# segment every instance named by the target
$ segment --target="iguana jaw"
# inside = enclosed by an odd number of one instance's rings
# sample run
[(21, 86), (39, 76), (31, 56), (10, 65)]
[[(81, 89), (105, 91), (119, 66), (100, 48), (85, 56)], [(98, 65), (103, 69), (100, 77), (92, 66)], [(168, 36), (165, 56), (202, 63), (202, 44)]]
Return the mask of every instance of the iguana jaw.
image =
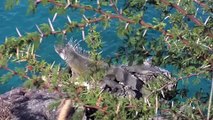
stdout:
[(65, 51), (63, 46), (61, 45), (56, 45), (58, 46), (54, 46), (56, 52), (64, 61), (66, 59), (65, 55)]
[(60, 57), (64, 60), (66, 60), (65, 54), (63, 53), (64, 51), (63, 49), (61, 53), (58, 53)]

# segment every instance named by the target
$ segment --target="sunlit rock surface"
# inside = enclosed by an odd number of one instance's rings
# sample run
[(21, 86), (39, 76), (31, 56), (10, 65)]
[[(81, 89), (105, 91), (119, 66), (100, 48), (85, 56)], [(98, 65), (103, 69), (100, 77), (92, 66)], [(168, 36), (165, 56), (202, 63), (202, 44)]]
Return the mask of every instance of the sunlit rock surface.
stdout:
[(0, 95), (0, 120), (46, 120), (52, 120), (56, 119), (56, 110), (50, 110), (48, 107), (49, 105), (58, 99), (59, 99), (59, 95), (56, 93), (50, 93), (46, 90), (28, 90), (21, 88), (16, 88), (18, 89), (14, 89), (4, 94)]

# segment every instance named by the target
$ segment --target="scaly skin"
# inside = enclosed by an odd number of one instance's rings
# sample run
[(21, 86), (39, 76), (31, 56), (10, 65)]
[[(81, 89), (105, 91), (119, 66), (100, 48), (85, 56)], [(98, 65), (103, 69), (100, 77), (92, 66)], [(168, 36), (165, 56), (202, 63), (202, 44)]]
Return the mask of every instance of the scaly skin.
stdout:
[[(145, 61), (144, 64), (140, 65), (126, 66), (115, 66), (109, 67), (106, 63), (98, 61), (95, 61), (81, 54), (76, 47), (72, 44), (66, 44), (65, 46), (61, 45), (59, 45), (55, 46), (55, 49), (62, 59), (65, 60), (67, 64), (68, 64), (72, 71), (72, 78), (76, 78), (79, 76), (83, 76), (88, 73), (96, 67), (101, 68), (107, 71), (106, 75), (100, 83), (100, 88), (103, 89), (108, 86), (109, 87), (113, 90), (120, 89), (118, 90), (125, 91), (123, 87), (131, 88), (127, 90), (141, 91), (142, 88), (144, 84), (148, 84), (150, 80), (151, 81), (155, 79), (158, 75), (162, 75), (167, 78), (165, 79), (171, 80), (171, 76), (170, 72), (166, 70), (156, 66), (150, 65), (152, 64)], [(171, 85), (173, 87), (169, 88), (168, 89), (168, 90), (172, 90), (177, 85), (173, 84)], [(90, 84), (89, 87), (93, 87), (93, 84)], [(87, 81), (83, 81), (87, 83), (89, 82)]]
[(78, 76), (83, 75), (89, 72), (94, 66), (98, 66), (102, 67), (107, 68), (107, 64), (104, 63), (99, 61), (98, 62), (93, 60), (88, 57), (85, 56), (81, 54), (76, 50), (79, 48), (74, 48), (76, 47), (72, 45), (72, 44), (66, 44), (65, 48), (63, 45), (59, 45), (55, 46), (55, 51), (59, 54), (62, 59), (66, 61), (66, 62), (69, 66), (71, 68), (72, 72), (73, 75), (77, 75)]
[[(103, 68), (107, 71), (107, 75), (111, 74), (110, 78), (111, 77), (115, 77), (116, 80), (123, 83), (125, 85), (130, 85), (131, 88), (135, 90), (137, 89), (138, 90), (141, 86), (141, 82), (139, 86), (138, 85), (138, 80), (129, 73), (122, 68), (113, 66), (110, 68), (108, 67), (106, 63), (98, 61), (99, 62), (96, 62), (88, 57), (85, 56), (78, 52), (78, 48), (75, 48), (74, 45), (70, 44), (66, 44), (66, 46), (60, 45), (55, 46), (55, 49), (62, 59), (66, 61), (67, 65), (68, 64), (72, 71), (73, 78), (77, 78), (78, 76), (82, 76), (86, 74), (96, 66)], [(114, 87), (113, 85), (113, 81), (105, 77), (104, 80), (105, 84), (109, 86)]]

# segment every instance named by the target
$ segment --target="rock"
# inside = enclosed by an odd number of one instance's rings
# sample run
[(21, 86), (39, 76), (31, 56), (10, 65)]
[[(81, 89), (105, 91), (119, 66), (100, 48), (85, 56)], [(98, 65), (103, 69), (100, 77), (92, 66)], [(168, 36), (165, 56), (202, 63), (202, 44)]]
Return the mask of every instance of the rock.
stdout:
[(57, 115), (57, 113), (55, 109), (51, 110), (47, 107), (52, 103), (60, 98), (58, 93), (51, 93), (46, 90), (36, 90), (38, 89), (31, 90), (27, 90), (23, 88), (16, 88), (4, 94), (0, 95), (0, 108), (1, 106), (0, 113), (0, 120), (4, 120), (8, 119), (15, 120), (55, 120)]

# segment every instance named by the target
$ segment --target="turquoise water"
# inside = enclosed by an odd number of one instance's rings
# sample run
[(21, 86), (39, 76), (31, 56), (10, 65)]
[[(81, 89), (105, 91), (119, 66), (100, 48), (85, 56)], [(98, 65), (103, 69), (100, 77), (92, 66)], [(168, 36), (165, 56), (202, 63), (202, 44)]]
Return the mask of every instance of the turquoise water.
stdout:
[[(22, 0), (21, 4), (10, 11), (5, 11), (4, 6), (4, 0), (2, 0), (0, 6), (0, 44), (4, 42), (6, 36), (7, 37), (14, 36), (18, 36), (15, 30), (16, 26), (23, 35), (27, 33), (28, 32), (37, 31), (35, 24), (48, 23), (48, 18), (52, 19), (53, 15), (48, 13), (48, 9), (44, 7), (40, 6), (39, 5), (39, 9), (37, 9), (36, 14), (33, 14), (27, 15), (26, 10), (27, 12), (27, 2)], [(104, 43), (103, 56), (110, 56), (114, 54), (114, 53), (120, 44), (121, 45), (122, 41), (117, 36), (115, 30), (117, 29), (114, 27), (116, 23), (113, 23), (111, 28), (103, 31), (101, 31), (101, 33)], [(41, 56), (41, 59), (44, 59), (50, 63), (54, 62), (59, 63), (63, 65), (64, 63), (59, 57), (54, 50), (53, 44), (54, 46), (56, 39), (56, 38), (52, 36), (52, 37), (45, 38), (37, 51), (37, 54)], [(0, 85), (0, 94), (5, 92), (11, 89), (22, 85), (24, 81), (20, 80), (18, 76), (13, 76), (6, 84), (2, 85)], [(157, 18), (161, 17), (160, 16), (160, 12), (152, 8), (148, 8), (150, 9), (145, 13), (144, 17), (144, 21), (148, 23), (152, 23), (152, 16), (155, 16)], [(63, 25), (67, 22), (66, 16), (60, 16), (60, 15), (55, 19), (57, 20), (53, 23), (54, 27), (64, 27), (60, 25)], [(69, 15), (72, 20), (80, 20), (81, 16), (74, 11), (69, 11), (68, 15)], [(200, 88), (204, 88), (205, 91), (208, 91), (210, 87), (210, 83), (209, 81), (205, 81), (201, 83), (200, 82), (200, 87), (196, 87), (199, 89)], [(81, 32), (82, 31), (77, 31), (68, 35), (71, 37), (71, 36), (75, 39), (82, 39)], [(150, 30), (146, 33), (149, 37), (149, 39), (154, 38), (159, 35), (159, 32), (158, 32)], [(14, 63), (16, 64), (11, 64), (8, 66), (12, 69), (16, 67), (22, 66), (22, 64)], [(5, 72), (6, 74), (5, 70), (0, 69), (0, 76), (2, 76)], [(192, 89), (196, 89), (191, 85), (189, 84), (185, 87)], [(94, 13), (91, 13), (87, 12), (86, 15), (90, 15)], [(202, 16), (205, 18), (208, 16), (204, 15)], [(175, 70), (171, 69), (169, 70), (172, 72)], [(167, 28), (171, 27), (168, 24)], [(201, 15), (201, 12), (197, 13)], [(183, 84), (179, 84), (180, 87)]]
[[(49, 8), (46, 8), (41, 5), (37, 8), (36, 14), (27, 14), (27, 1), (21, 1), (20, 5), (15, 7), (15, 8), (10, 11), (5, 11), (4, 6), (5, 1), (3, 0), (0, 5), (0, 45), (4, 42), (6, 37), (14, 36), (18, 36), (17, 32), (16, 31), (16, 27), (19, 29), (20, 33), (24, 35), (28, 32), (37, 31), (35, 24), (39, 25), (40, 24), (44, 23), (48, 23), (48, 18), (52, 19), (54, 15), (53, 14), (49, 14), (48, 9)], [(54, 46), (56, 39), (54, 36), (50, 36), (52, 37), (45, 38), (37, 51), (36, 50), (37, 54), (41, 56), (41, 59), (45, 59), (46, 61), (50, 63), (54, 62), (64, 64), (64, 63), (59, 57), (54, 50)], [(115, 31), (115, 27), (108, 30), (102, 31), (101, 34), (103, 36), (103, 40), (105, 41), (103, 52), (103, 56), (105, 56), (112, 55), (116, 50), (118, 46), (121, 42), (114, 31)], [(0, 94), (5, 92), (11, 89), (16, 87), (21, 86), (24, 81), (20, 80), (20, 78), (16, 76), (13, 76), (6, 84), (2, 85), (0, 85)], [(58, 27), (62, 28), (64, 24), (68, 21), (65, 15), (63, 16), (59, 15), (56, 19), (53, 24), (55, 28)], [(80, 20), (81, 16), (74, 11), (69, 11), (71, 12), (67, 13), (73, 21), (78, 20)], [(79, 31), (69, 34), (69, 37), (73, 37), (75, 39), (82, 39), (81, 32), (82, 31)], [(9, 68), (13, 69), (14, 68), (22, 65), (17, 63), (13, 63), (9, 65)], [(5, 70), (0, 69), (0, 76), (2, 76), (5, 72), (6, 74)], [(92, 14), (94, 13), (86, 13), (86, 15)]]

